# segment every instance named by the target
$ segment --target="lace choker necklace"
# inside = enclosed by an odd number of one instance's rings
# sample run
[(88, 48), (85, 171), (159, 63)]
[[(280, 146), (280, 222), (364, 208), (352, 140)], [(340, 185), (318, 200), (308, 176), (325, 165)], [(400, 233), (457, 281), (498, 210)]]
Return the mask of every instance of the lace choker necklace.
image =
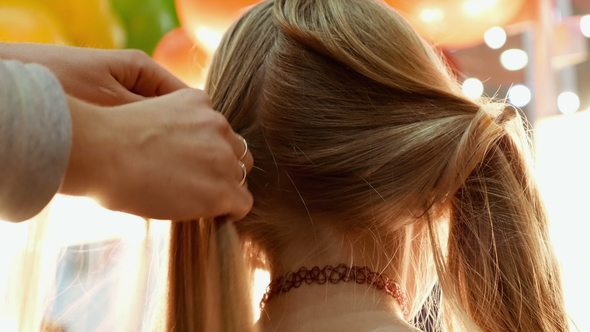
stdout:
[(297, 288), (304, 283), (308, 285), (314, 283), (322, 285), (327, 283), (336, 284), (342, 282), (349, 282), (353, 281), (359, 284), (367, 284), (385, 292), (397, 300), (405, 317), (408, 318), (409, 313), (407, 296), (399, 284), (390, 279), (386, 274), (374, 272), (366, 266), (363, 267), (355, 266), (350, 267), (345, 264), (341, 264), (335, 267), (328, 265), (321, 269), (317, 266), (310, 269), (302, 267), (296, 272), (289, 272), (285, 275), (272, 280), (267, 289), (260, 303), (261, 310), (263, 310), (266, 303), (271, 299), (281, 294), (289, 291), (293, 288)]

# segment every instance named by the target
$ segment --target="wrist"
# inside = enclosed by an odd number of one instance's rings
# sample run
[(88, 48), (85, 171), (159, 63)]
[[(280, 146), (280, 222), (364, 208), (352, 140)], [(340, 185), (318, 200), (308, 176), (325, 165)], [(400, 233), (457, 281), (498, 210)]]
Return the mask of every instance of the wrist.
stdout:
[(112, 128), (106, 109), (93, 105), (72, 97), (67, 97), (72, 121), (72, 146), (64, 180), (60, 192), (67, 195), (99, 197), (111, 181), (113, 172), (111, 162), (115, 158), (113, 146)]

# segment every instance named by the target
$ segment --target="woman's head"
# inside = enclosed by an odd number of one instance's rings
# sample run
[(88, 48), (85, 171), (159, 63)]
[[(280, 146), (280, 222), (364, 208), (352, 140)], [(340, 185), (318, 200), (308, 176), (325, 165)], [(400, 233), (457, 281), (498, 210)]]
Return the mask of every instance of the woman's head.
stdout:
[[(551, 281), (560, 282), (549, 248), (546, 244), (546, 220), (534, 186), (530, 180), (520, 140), (525, 138), (521, 123), (505, 124), (518, 114), (501, 103), (467, 98), (436, 53), (416, 33), (401, 16), (380, 2), (368, 0), (277, 0), (263, 2), (250, 10), (227, 32), (212, 63), (206, 89), (213, 101), (213, 106), (227, 116), (234, 129), (247, 139), (256, 164), (247, 181), (256, 201), (249, 216), (235, 225), (241, 237), (250, 239), (265, 252), (272, 266), (277, 254), (300, 244), (294, 242), (307, 238), (320, 247), (323, 236), (348, 236), (354, 234), (385, 256), (395, 275), (415, 298), (414, 309), (421, 307), (421, 296), (429, 292), (436, 267), (439, 282), (454, 314), (464, 318), (464, 327), (474, 322), (483, 330), (496, 330), (546, 327), (552, 325), (537, 317), (520, 326), (520, 317), (494, 323), (511, 303), (545, 315), (546, 305), (523, 299), (521, 282), (536, 284), (543, 264), (551, 268)], [(518, 269), (520, 258), (510, 258), (504, 267), (497, 255), (525, 254), (521, 250), (535, 250), (540, 253), (526, 262), (533, 274)], [(559, 290), (540, 287), (531, 291), (541, 297), (553, 297), (556, 304), (561, 300)], [(500, 306), (499, 312), (485, 313), (484, 305)], [(559, 326), (561, 316), (555, 314), (549, 319)]]
[[(450, 191), (443, 177), (463, 135), (482, 105), (465, 98), (436, 54), (411, 28), (402, 17), (379, 2), (362, 0), (325, 0), (321, 1), (269, 1), (257, 6), (238, 21), (226, 35), (212, 64), (207, 88), (215, 107), (227, 116), (234, 129), (246, 137), (256, 158), (256, 167), (249, 176), (249, 187), (255, 196), (255, 206), (250, 216), (237, 224), (238, 229), (272, 251), (296, 238), (292, 234), (302, 228), (312, 231), (309, 220), (316, 220), (314, 227), (327, 227), (349, 232), (360, 229), (381, 235), (373, 240), (400, 240), (382, 245), (399, 249), (399, 241), (403, 241), (395, 231), (419, 220)], [(294, 225), (291, 215), (298, 215), (300, 225)]]
[(266, 2), (252, 9), (226, 35), (212, 65), (207, 88), (215, 107), (226, 115), (236, 130), (246, 137), (256, 158), (256, 167), (249, 177), (249, 185), (257, 200), (253, 216), (263, 215), (276, 209), (305, 211), (312, 215), (328, 215), (357, 221), (396, 220), (402, 215), (424, 212), (439, 195), (437, 184), (461, 136), (481, 106), (457, 93), (457, 86), (447, 73), (435, 54), (415, 33), (399, 15), (376, 1), (286, 1)]

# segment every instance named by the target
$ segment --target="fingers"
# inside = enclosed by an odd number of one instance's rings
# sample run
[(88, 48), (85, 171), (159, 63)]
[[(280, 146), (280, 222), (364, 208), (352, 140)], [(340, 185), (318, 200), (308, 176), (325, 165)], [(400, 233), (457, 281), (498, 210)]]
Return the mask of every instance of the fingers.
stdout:
[(189, 87), (175, 76), (152, 60), (150, 59), (146, 67), (143, 67), (143, 71), (135, 85), (133, 92), (143, 96), (161, 96)]
[(116, 91), (116, 97), (111, 101), (104, 101), (100, 104), (107, 106), (115, 106), (125, 104), (133, 103), (141, 101), (147, 99), (147, 97), (133, 93), (120, 86)]
[(251, 193), (247, 190), (247, 185), (238, 187), (235, 192), (230, 202), (227, 210), (228, 212), (229, 220), (234, 221), (243, 219), (250, 211), (253, 205), (253, 197)]
[(235, 186), (226, 207), (227, 214), (232, 221), (240, 220), (246, 216), (250, 211), (253, 205), (253, 197), (248, 188), (247, 180), (248, 172), (244, 163), (240, 161), (237, 162), (236, 169), (237, 174), (236, 177)]
[(253, 198), (247, 187), (247, 177), (253, 166), (253, 158), (251, 153), (248, 148), (247, 141), (242, 136), (235, 134), (236, 139), (232, 139), (231, 142), (238, 159), (238, 163), (239, 175), (237, 176), (238, 180), (239, 188), (237, 188), (231, 203), (232, 204), (230, 212), (229, 211), (230, 220), (239, 220), (245, 217), (251, 209), (253, 204)]
[(188, 87), (186, 84), (159, 65), (145, 53), (137, 50), (123, 50), (126, 61), (115, 62), (117, 69), (112, 71), (112, 75), (123, 87), (139, 96), (147, 97), (160, 96)]
[(247, 141), (240, 135), (234, 132), (226, 118), (218, 112), (213, 110), (209, 96), (204, 91), (195, 89), (186, 89), (180, 92), (184, 96), (179, 98), (186, 98), (184, 103), (191, 105), (191, 109), (192, 109), (198, 112), (210, 112), (210, 114), (215, 114), (215, 120), (212, 120), (211, 125), (212, 127), (216, 127), (218, 131), (222, 136), (231, 146), (237, 159), (244, 164), (249, 173), (253, 167), (254, 163), (253, 157), (248, 147)]
[(252, 169), (254, 161), (253, 162), (253, 157), (250, 151), (249, 152), (247, 141), (241, 136), (232, 132), (232, 135), (229, 135), (228, 140), (234, 150), (234, 152), (239, 160), (245, 165), (248, 172)]
[[(225, 163), (229, 163), (231, 173), (225, 173), (225, 178), (221, 181), (225, 184), (216, 186), (218, 188), (224, 188), (225, 194), (221, 195), (222, 198), (221, 209), (217, 211), (216, 216), (227, 215), (230, 220), (239, 220), (245, 217), (249, 212), (253, 204), (253, 198), (248, 189), (247, 180), (247, 176), (253, 167), (254, 161), (246, 140), (234, 132), (231, 127), (226, 118), (218, 112), (213, 110), (209, 97), (203, 91), (189, 89), (181, 91), (182, 97), (178, 97), (182, 105), (188, 105), (189, 109), (201, 119), (208, 119), (205, 125), (209, 130), (214, 130), (218, 136), (217, 144), (221, 144), (216, 150), (218, 153), (223, 150), (234, 154), (227, 156), (229, 160), (225, 159)], [(215, 169), (220, 169), (223, 167), (219, 166)], [(178, 98), (176, 95), (170, 97)]]
[(240, 178), (240, 183), (239, 181), (240, 186), (241, 186), (245, 185), (247, 177), (248, 172), (246, 167), (244, 163), (242, 161), (238, 161), (238, 165), (240, 168), (242, 172), (242, 174)]
[[(166, 125), (148, 125), (151, 133), (154, 127), (163, 128), (160, 140), (150, 140), (152, 151), (149, 155), (153, 158), (158, 152), (162, 157), (154, 159), (163, 162), (151, 178), (167, 176), (177, 180), (166, 184), (167, 190), (173, 193), (174, 198), (183, 197), (182, 208), (174, 209), (172, 204), (159, 204), (169, 209), (171, 213), (181, 217), (172, 219), (185, 220), (194, 217), (205, 217), (228, 216), (232, 220), (242, 219), (252, 207), (253, 199), (246, 182), (248, 172), (252, 169), (254, 161), (245, 141), (235, 133), (224, 116), (213, 110), (210, 99), (202, 90), (184, 89), (164, 96), (144, 101), (142, 105), (132, 104), (126, 106), (148, 113), (148, 108), (153, 111), (145, 119), (157, 119)], [(147, 159), (138, 157), (139, 162)], [(170, 183), (178, 185), (175, 189)], [(163, 181), (152, 181), (157, 184)], [(154, 196), (162, 194), (158, 191)], [(174, 162), (176, 166), (171, 168)], [(150, 208), (153, 204), (147, 204)]]
[(246, 156), (249, 151), (247, 142), (241, 135), (237, 134), (236, 134), (240, 140), (241, 140), (244, 145), (244, 152), (239, 156), (239, 160), (243, 160)]

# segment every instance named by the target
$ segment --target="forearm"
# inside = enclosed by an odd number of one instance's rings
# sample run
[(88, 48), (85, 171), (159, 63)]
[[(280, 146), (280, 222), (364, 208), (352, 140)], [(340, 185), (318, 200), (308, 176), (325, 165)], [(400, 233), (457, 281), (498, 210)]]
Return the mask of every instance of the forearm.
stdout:
[(31, 52), (32, 48), (35, 44), (25, 43), (10, 43), (0, 42), (0, 59), (9, 60), (17, 60), (24, 63), (34, 62), (34, 56), (39, 54), (33, 54), (36, 52)]
[(65, 95), (57, 79), (45, 68), (35, 65), (24, 65), (18, 62), (0, 60), (0, 219), (15, 221), (27, 220), (40, 212), (56, 193), (59, 187), (67, 165), (71, 142), (71, 122)]
[(68, 96), (68, 103), (72, 120), (73, 140), (65, 177), (60, 190), (62, 194), (78, 196), (97, 196), (105, 186), (112, 182), (112, 166), (117, 158), (116, 149), (113, 145), (112, 128), (116, 125), (112, 120), (115, 114), (109, 114), (111, 110), (99, 107), (72, 97)]

